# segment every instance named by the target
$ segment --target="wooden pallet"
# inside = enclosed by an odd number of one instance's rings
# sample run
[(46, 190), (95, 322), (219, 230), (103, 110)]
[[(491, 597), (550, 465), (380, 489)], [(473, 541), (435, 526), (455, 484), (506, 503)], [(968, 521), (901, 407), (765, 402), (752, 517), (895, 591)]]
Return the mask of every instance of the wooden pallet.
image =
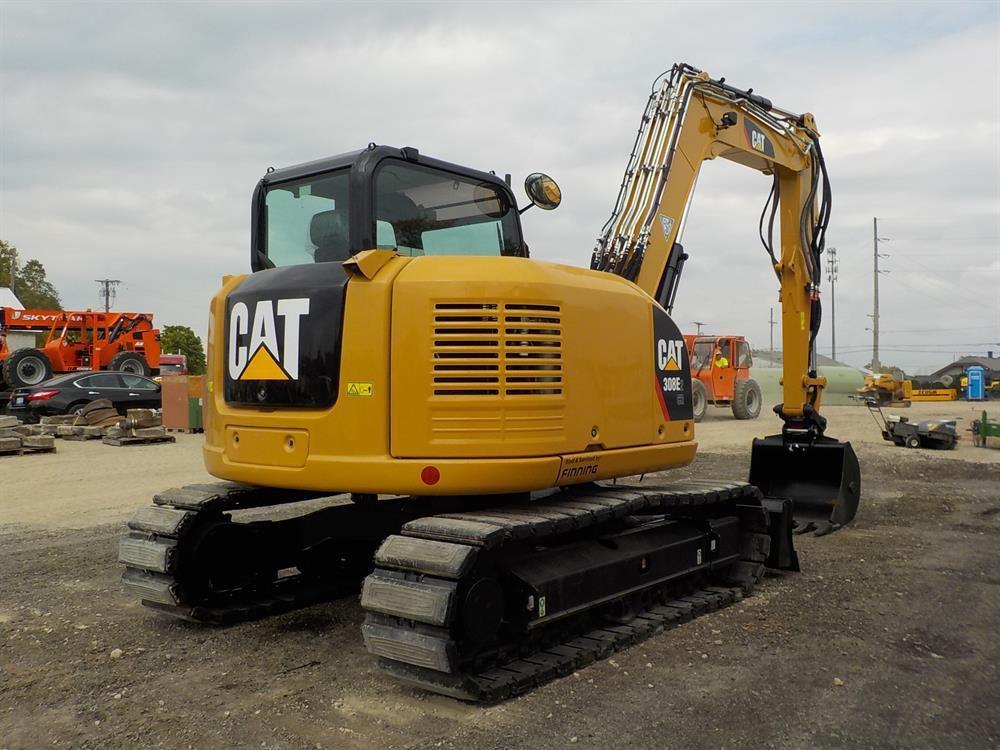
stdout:
[(0, 458), (8, 456), (16, 456), (39, 453), (52, 453), (56, 452), (56, 446), (48, 447), (24, 447), (0, 451)]
[(124, 436), (115, 438), (109, 437), (103, 438), (103, 443), (108, 445), (119, 446), (146, 445), (164, 443), (172, 443), (176, 442), (176, 437), (172, 435), (165, 435), (157, 437), (136, 437)]
[(25, 446), (21, 449), (25, 453), (52, 453), (56, 452), (56, 445), (44, 447)]

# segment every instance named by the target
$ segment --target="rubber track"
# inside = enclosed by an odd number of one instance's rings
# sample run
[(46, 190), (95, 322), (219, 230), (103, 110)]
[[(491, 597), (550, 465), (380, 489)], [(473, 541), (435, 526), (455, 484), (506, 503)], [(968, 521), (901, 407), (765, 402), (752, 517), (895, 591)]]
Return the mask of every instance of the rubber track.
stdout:
[[(282, 490), (225, 482), (205, 484), (194, 484), (167, 490), (154, 495), (152, 507), (177, 512), (178, 528), (167, 531), (151, 531), (144, 519), (152, 510), (148, 507), (140, 509), (129, 523), (130, 535), (122, 540), (119, 559), (126, 564), (123, 580), (127, 589), (137, 594), (145, 606), (181, 618), (217, 625), (229, 625), (277, 614), (344, 596), (357, 590), (356, 584), (347, 585), (343, 582), (305, 582), (298, 576), (282, 579), (263, 590), (242, 592), (226, 601), (207, 606), (190, 601), (176, 569), (176, 549), (184, 545), (190, 533), (198, 528), (203, 517), (216, 517), (230, 511), (286, 504), (331, 496), (327, 493)], [(147, 548), (154, 557), (169, 561), (163, 570), (146, 568), (127, 558), (126, 546), (137, 541), (148, 543)], [(158, 601), (145, 597), (151, 593), (157, 595)]]
[[(765, 510), (755, 511), (761, 500), (761, 492), (749, 484), (690, 480), (659, 487), (609, 485), (593, 485), (552, 496), (540, 502), (464, 513), (450, 513), (418, 519), (403, 526), (403, 536), (494, 550), (510, 542), (522, 540), (541, 541), (629, 515), (660, 513), (682, 517), (692, 510), (723, 503), (749, 510), (740, 514), (745, 528), (740, 562), (733, 567), (728, 586), (708, 586), (649, 608), (624, 625), (614, 624), (580, 633), (558, 634), (559, 622), (549, 627), (557, 630), (558, 645), (544, 645), (525, 656), (499, 660), (480, 669), (474, 666), (468, 673), (441, 671), (379, 655), (373, 634), (397, 633), (403, 640), (413, 633), (446, 642), (454, 649), (449, 628), (429, 626), (403, 617), (369, 611), (365, 622), (366, 644), (379, 658), (379, 668), (402, 682), (434, 692), (466, 700), (493, 702), (514, 696), (697, 616), (743, 599), (763, 577), (770, 541)], [(416, 570), (419, 565), (396, 560), (395, 564), (376, 567), (376, 574), (399, 575), (397, 570)], [(533, 641), (542, 641), (541, 634), (534, 634)], [(436, 581), (425, 575), (421, 581)]]
[(593, 629), (566, 639), (560, 644), (541, 649), (529, 655), (509, 661), (500, 666), (470, 674), (452, 675), (381, 657), (377, 660), (380, 669), (399, 681), (412, 686), (464, 700), (493, 703), (519, 695), (554, 679), (572, 674), (576, 670), (706, 613), (717, 610), (743, 599), (743, 587), (708, 587), (648, 609), (626, 624)]

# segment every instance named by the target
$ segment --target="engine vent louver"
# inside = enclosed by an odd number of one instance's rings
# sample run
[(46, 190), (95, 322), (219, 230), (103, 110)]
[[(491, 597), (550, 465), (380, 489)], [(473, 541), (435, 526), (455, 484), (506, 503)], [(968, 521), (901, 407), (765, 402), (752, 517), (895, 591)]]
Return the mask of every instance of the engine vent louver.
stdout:
[(558, 395), (562, 393), (563, 380), (561, 308), (556, 304), (442, 303), (435, 305), (433, 337), (433, 393), (437, 396), (488, 396), (519, 397), (535, 395)]

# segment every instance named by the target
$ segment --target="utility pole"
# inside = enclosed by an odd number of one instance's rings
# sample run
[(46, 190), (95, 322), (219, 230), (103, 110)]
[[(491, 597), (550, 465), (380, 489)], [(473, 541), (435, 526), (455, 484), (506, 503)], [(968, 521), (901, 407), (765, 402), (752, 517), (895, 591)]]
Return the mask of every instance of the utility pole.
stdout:
[(874, 373), (879, 373), (881, 370), (879, 359), (879, 315), (878, 260), (879, 256), (878, 249), (878, 240), (877, 217), (873, 217), (873, 245), (874, 249), (873, 256), (873, 323), (872, 327), (873, 337), (873, 351), (871, 364), (871, 368)]
[(696, 335), (700, 335), (702, 326), (707, 325), (707, 323), (698, 321), (692, 321), (692, 324), (696, 325), (697, 328)]
[(116, 286), (121, 283), (121, 280), (113, 279), (99, 279), (94, 281), (102, 288), (101, 295), (104, 299), (104, 305), (106, 313), (110, 311), (111, 302), (116, 296)]
[(873, 350), (871, 366), (871, 370), (876, 373), (881, 372), (881, 364), (879, 358), (879, 273), (889, 273), (889, 271), (879, 271), (878, 262), (880, 257), (890, 257), (886, 254), (879, 254), (879, 241), (889, 241), (889, 238), (879, 238), (878, 232), (877, 218), (873, 218), (873, 312), (871, 316), (873, 321), (872, 327), (873, 339)]
[(837, 248), (831, 247), (826, 250), (828, 258), (827, 267), (827, 278), (830, 283), (831, 321), (832, 347), (831, 358), (835, 360), (836, 356), (835, 319), (835, 283), (839, 268), (839, 261), (837, 257)]
[(776, 323), (773, 316), (773, 307), (771, 307), (769, 317), (770, 346), (770, 363), (773, 367), (774, 361), (774, 327)]
[(16, 296), (17, 292), (16, 287), (17, 259), (17, 253), (16, 249), (13, 249), (9, 272), (10, 278), (10, 291)]

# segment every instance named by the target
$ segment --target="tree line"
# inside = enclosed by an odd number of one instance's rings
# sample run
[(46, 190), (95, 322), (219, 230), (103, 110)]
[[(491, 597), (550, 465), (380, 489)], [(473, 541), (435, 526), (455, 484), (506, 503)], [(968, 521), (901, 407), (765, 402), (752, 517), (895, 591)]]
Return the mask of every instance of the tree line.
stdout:
[(55, 287), (47, 278), (44, 265), (36, 259), (29, 259), (21, 264), (16, 246), (0, 239), (0, 287), (10, 287), (25, 308), (34, 309), (63, 309), (59, 294)]

